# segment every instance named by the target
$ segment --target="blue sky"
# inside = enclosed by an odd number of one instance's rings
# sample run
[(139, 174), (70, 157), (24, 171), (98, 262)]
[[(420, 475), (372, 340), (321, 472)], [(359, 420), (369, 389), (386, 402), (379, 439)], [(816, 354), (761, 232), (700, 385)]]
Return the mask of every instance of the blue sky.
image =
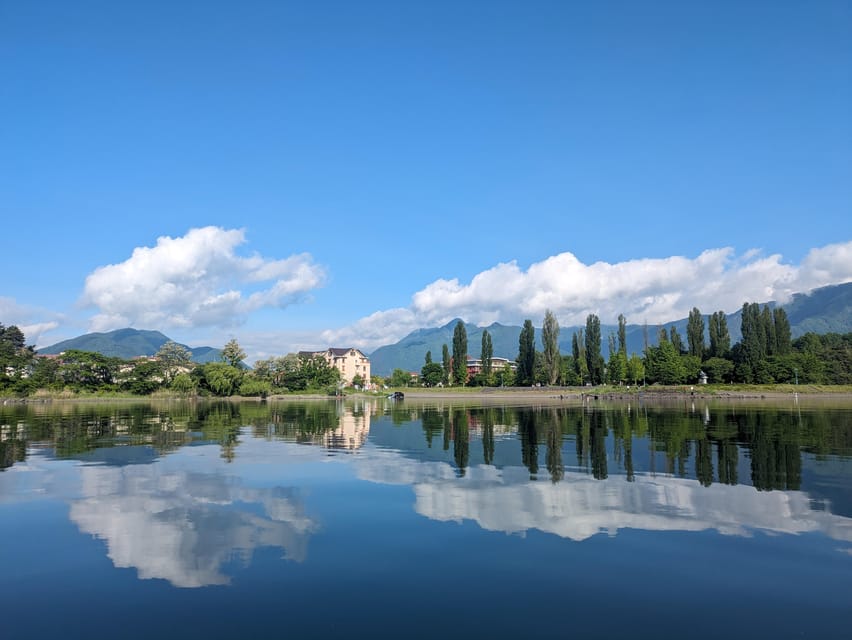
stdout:
[(308, 347), (387, 345), (419, 326), (435, 326), (457, 316), (478, 323), (540, 321), (551, 308), (565, 327), (596, 311), (606, 323), (623, 311), (632, 322), (682, 318), (690, 308), (735, 310), (746, 300), (782, 299), (791, 293), (852, 278), (852, 2), (300, 2), (0, 2), (0, 211), (4, 232), (0, 322), (19, 325), (40, 347), (92, 330), (121, 328), (157, 329), (188, 344), (218, 346), (235, 336), (255, 359)]

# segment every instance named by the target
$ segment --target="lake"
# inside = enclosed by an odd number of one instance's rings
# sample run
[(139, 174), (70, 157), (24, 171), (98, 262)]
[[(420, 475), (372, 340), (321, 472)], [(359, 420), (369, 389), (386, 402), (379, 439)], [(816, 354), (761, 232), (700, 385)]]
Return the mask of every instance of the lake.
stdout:
[(19, 404), (0, 407), (0, 635), (4, 638), (308, 638), (312, 637), (435, 638), (622, 637), (639, 638), (852, 638), (852, 405), (789, 399), (764, 404), (684, 399), (667, 404), (546, 402), (529, 406), (431, 400), (394, 402), (382, 399), (266, 403), (184, 402)]

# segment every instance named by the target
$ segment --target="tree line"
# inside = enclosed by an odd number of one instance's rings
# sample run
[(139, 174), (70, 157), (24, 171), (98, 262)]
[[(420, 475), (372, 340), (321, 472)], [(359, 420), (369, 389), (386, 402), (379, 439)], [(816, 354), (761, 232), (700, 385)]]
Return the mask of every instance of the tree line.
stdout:
[(0, 393), (28, 395), (37, 391), (147, 395), (158, 392), (194, 395), (227, 397), (233, 395), (264, 397), (273, 393), (308, 390), (326, 392), (337, 390), (341, 374), (322, 357), (303, 354), (294, 354), (257, 361), (253, 370), (243, 364), (246, 354), (235, 338), (222, 347), (220, 360), (201, 364), (192, 361), (192, 351), (172, 341), (166, 342), (153, 357), (130, 359), (106, 356), (98, 352), (79, 350), (68, 350), (57, 356), (38, 356), (33, 346), (26, 346), (24, 333), (16, 326), (5, 327), (0, 323)]
[[(777, 383), (852, 384), (852, 333), (805, 334), (793, 341), (789, 319), (783, 308), (746, 302), (742, 309), (741, 340), (732, 345), (726, 314), (719, 310), (705, 317), (697, 307), (689, 311), (685, 341), (675, 325), (657, 327), (656, 344), (651, 344), (646, 324), (644, 328), (644, 348), (641, 355), (627, 352), (627, 320), (622, 313), (617, 318), (617, 330), (607, 336), (607, 358), (604, 358), (600, 318), (595, 314), (588, 314), (584, 328), (571, 334), (571, 353), (561, 354), (559, 348), (559, 325), (552, 311), (546, 310), (541, 329), (542, 351), (536, 350), (535, 329), (530, 319), (525, 320), (519, 334), (518, 353), (513, 366), (507, 365), (497, 370), (492, 367), (493, 353), (492, 339), (487, 330), (483, 330), (478, 371), (472, 376), (467, 367), (468, 349), (466, 330), (462, 320), (455, 325), (451, 355), (447, 344), (443, 345), (443, 363), (433, 362), (431, 352), (427, 352), (418, 383), (427, 386), (514, 386), (551, 385), (575, 386), (661, 384), (665, 385), (696, 384), (704, 378), (711, 383), (731, 383), (768, 384)], [(393, 385), (402, 386), (410, 382), (410, 375), (397, 369), (390, 380)]]

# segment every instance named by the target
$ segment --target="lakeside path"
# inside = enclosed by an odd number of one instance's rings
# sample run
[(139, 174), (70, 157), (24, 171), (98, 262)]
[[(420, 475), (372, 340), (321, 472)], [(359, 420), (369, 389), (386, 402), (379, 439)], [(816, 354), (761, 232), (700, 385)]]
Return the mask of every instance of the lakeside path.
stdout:
[[(762, 389), (758, 387), (740, 389), (702, 388), (697, 385), (691, 386), (622, 389), (611, 387), (588, 388), (564, 387), (549, 387), (531, 388), (523, 387), (452, 390), (442, 389), (412, 388), (404, 390), (406, 400), (432, 400), (536, 402), (545, 401), (580, 403), (597, 400), (621, 401), (666, 402), (701, 399), (722, 401), (733, 400), (762, 400), (779, 401), (792, 399), (838, 401), (842, 403), (852, 403), (852, 388), (845, 386), (832, 389), (821, 387), (805, 387), (785, 389)], [(365, 398), (372, 394), (363, 394)]]

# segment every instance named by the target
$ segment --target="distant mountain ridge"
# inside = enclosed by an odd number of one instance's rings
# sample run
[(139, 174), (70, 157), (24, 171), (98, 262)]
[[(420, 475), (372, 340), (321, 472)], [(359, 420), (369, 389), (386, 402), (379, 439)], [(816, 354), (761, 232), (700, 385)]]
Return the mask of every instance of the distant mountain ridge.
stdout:
[[(852, 282), (815, 289), (807, 294), (795, 294), (790, 301), (782, 306), (787, 313), (794, 338), (809, 332), (820, 333), (844, 333), (852, 331)], [(433, 361), (441, 362), (443, 343), (452, 349), (453, 332), (458, 318), (440, 327), (418, 329), (394, 344), (379, 347), (370, 354), (371, 371), (378, 375), (389, 375), (396, 367), (408, 371), (419, 371), (423, 365), (426, 352), (431, 351)], [(479, 327), (465, 322), (469, 355), (479, 356), (482, 331), (486, 328), (491, 333), (494, 356), (516, 359), (521, 327), (496, 323), (486, 327)], [(641, 324), (628, 324), (626, 328), (627, 352), (641, 354), (644, 349), (645, 326)], [(647, 325), (649, 344), (656, 345), (658, 326), (675, 326), (685, 342), (687, 318), (659, 324)], [(570, 354), (572, 335), (586, 326), (566, 326), (560, 328), (559, 345), (561, 354)], [(741, 339), (741, 309), (726, 315), (732, 345)], [(601, 325), (602, 351), (604, 358), (608, 356), (608, 335), (617, 332), (617, 325)], [(540, 328), (535, 328), (536, 349), (542, 349)], [(709, 314), (705, 314), (705, 339), (709, 344), (709, 337), (706, 333), (709, 326)], [(770, 307), (780, 306), (773, 302), (769, 303)]]
[[(47, 355), (56, 354), (73, 349), (85, 351), (97, 352), (109, 357), (117, 357), (125, 359), (130, 359), (141, 356), (153, 356), (170, 338), (158, 331), (139, 330), (131, 328), (126, 328), (104, 333), (91, 333), (72, 338), (38, 350), (38, 354)], [(207, 346), (195, 347), (180, 345), (192, 352), (192, 360), (200, 364), (221, 360), (221, 350)]]

